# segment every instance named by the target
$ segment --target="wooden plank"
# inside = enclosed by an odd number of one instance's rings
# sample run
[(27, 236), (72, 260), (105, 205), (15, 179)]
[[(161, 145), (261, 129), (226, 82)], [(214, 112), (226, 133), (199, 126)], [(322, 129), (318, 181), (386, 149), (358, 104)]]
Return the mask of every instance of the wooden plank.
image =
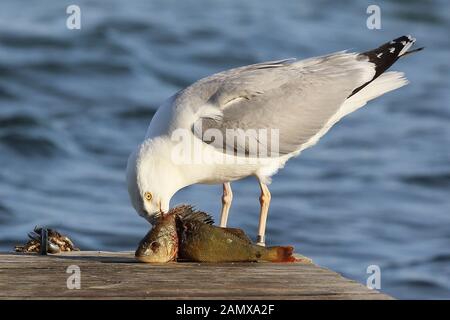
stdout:
[[(387, 295), (371, 290), (356, 282), (347, 279), (334, 272), (310, 263), (250, 263), (206, 264), (188, 262), (161, 264), (143, 264), (135, 261), (132, 252), (105, 252), (84, 251), (45, 256), (30, 254), (0, 253), (0, 299), (12, 298), (39, 299), (53, 298), (60, 299), (232, 299), (393, 299)], [(66, 283), (69, 275), (66, 271), (69, 265), (78, 265), (81, 271), (81, 289), (68, 289)]]

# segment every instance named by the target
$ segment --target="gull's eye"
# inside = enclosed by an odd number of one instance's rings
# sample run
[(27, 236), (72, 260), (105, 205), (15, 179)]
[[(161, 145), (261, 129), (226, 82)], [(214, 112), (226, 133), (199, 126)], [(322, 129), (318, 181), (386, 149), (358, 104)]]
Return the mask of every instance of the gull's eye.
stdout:
[(145, 192), (144, 196), (147, 201), (151, 201), (152, 199), (152, 194), (149, 192)]

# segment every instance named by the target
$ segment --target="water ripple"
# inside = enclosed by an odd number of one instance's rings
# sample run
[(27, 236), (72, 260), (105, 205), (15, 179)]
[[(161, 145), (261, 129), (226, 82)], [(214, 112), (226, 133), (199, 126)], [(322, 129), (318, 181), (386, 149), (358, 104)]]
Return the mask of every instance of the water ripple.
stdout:
[[(366, 50), (402, 33), (413, 34), (426, 49), (419, 54), (400, 60), (393, 69), (405, 72), (411, 84), (373, 101), (338, 124), (313, 148), (304, 151), (298, 159), (291, 160), (274, 178), (271, 186), (272, 198), (267, 234), (268, 244), (291, 244), (320, 263), (364, 283), (368, 264), (381, 265), (383, 272), (383, 291), (404, 298), (449, 297), (450, 215), (450, 128), (449, 36), (450, 16), (447, 0), (429, 2), (404, 0), (383, 2), (383, 29), (375, 32), (366, 28), (366, 4), (356, 0), (343, 3), (332, 1), (244, 1), (234, 0), (215, 2), (205, 0), (167, 1), (78, 1), (83, 13), (82, 30), (66, 30), (64, 2), (31, 0), (28, 7), (17, 1), (2, 2), (0, 13), (0, 187), (0, 249), (9, 251), (37, 224), (50, 226), (70, 235), (82, 249), (132, 250), (150, 226), (134, 212), (128, 200), (124, 171), (129, 153), (144, 136), (148, 123), (163, 100), (197, 79), (222, 70), (256, 62), (292, 57), (303, 58), (345, 49)], [(233, 183), (234, 198), (229, 220), (231, 226), (244, 228), (253, 239), (257, 229), (259, 188), (254, 178)], [(220, 186), (193, 186), (177, 192), (171, 204), (190, 203), (213, 214), (217, 221), (220, 208)]]

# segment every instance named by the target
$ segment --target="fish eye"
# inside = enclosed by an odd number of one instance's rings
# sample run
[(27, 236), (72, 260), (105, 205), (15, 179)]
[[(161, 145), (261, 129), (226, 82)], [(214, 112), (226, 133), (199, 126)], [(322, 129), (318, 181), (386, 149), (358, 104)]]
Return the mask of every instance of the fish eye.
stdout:
[(144, 196), (147, 201), (151, 201), (153, 197), (151, 193), (150, 192), (146, 192), (145, 191)]
[(152, 242), (150, 245), (151, 250), (154, 252), (160, 247), (160, 244), (157, 242)]

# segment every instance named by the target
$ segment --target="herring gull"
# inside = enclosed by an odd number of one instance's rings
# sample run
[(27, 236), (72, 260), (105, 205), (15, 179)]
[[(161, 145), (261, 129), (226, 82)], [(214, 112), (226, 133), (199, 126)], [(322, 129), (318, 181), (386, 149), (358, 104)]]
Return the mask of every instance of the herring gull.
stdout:
[(170, 199), (179, 190), (192, 184), (223, 184), (223, 190), (220, 226), (226, 227), (232, 198), (231, 181), (254, 175), (258, 179), (261, 192), (259, 225), (257, 239), (258, 245), (265, 245), (265, 235), (266, 223), (271, 196), (268, 187), (271, 178), (291, 157), (299, 155), (301, 151), (313, 145), (341, 118), (365, 105), (368, 101), (408, 84), (402, 72), (385, 72), (398, 58), (421, 49), (407, 51), (416, 41), (410, 36), (402, 36), (373, 50), (362, 53), (351, 53), (344, 51), (302, 60), (291, 59), (266, 62), (232, 69), (206, 77), (179, 91), (161, 105), (152, 119), (144, 140), (129, 157), (127, 167), (127, 182), (131, 203), (138, 213), (153, 224), (158, 215), (168, 212)]

